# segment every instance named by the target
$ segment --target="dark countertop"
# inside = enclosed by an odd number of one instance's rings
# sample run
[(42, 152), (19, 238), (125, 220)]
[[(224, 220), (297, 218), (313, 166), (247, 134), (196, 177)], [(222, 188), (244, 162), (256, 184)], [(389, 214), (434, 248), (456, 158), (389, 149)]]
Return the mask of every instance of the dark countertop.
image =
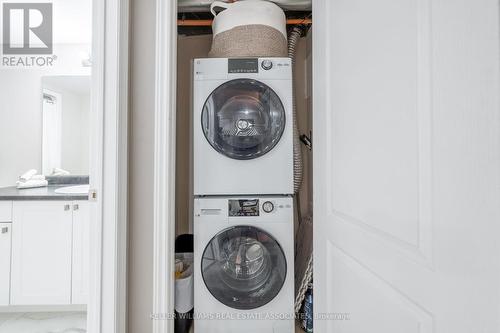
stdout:
[(59, 185), (50, 185), (46, 187), (33, 188), (27, 189), (18, 189), (14, 186), (0, 188), (0, 201), (9, 201), (32, 200), (58, 200), (62, 201), (83, 200), (88, 200), (88, 194), (60, 194), (53, 192), (58, 188), (70, 186), (74, 186), (75, 184), (63, 184)]
[(74, 185), (89, 184), (89, 176), (87, 175), (65, 175), (61, 176), (46, 176), (46, 180), (48, 181), (49, 186), (52, 185), (63, 185), (67, 186)]

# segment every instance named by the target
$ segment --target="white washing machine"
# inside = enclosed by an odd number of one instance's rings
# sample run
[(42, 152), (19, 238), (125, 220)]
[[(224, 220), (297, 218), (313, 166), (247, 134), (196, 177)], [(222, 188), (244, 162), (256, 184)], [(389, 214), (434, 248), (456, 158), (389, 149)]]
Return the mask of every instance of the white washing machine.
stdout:
[(212, 197), (208, 198), (196, 198), (194, 206), (194, 288), (195, 332), (206, 333), (289, 333), (294, 331), (294, 257), (293, 224), (293, 199), (289, 197)]
[(287, 58), (265, 58), (243, 59), (211, 58), (213, 59), (194, 59), (193, 104), (194, 195), (247, 195), (251, 194), (280, 195), (293, 193), (293, 122), (292, 99), (292, 75), (291, 60)]

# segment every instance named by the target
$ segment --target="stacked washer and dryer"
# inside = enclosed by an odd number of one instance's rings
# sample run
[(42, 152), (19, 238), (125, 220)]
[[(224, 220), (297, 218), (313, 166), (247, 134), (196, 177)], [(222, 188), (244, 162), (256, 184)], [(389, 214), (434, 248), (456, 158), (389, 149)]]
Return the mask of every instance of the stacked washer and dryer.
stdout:
[(289, 58), (214, 58), (194, 60), (193, 81), (194, 219), (194, 280), (195, 331), (205, 333), (254, 332), (265, 333), (289, 333), (294, 331), (294, 247), (293, 192), (293, 122), (292, 99), (292, 64)]

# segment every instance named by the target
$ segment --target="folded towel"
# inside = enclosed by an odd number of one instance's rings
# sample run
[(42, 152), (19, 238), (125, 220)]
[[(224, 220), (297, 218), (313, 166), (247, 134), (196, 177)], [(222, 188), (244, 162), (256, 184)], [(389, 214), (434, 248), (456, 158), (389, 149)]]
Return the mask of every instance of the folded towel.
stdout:
[(40, 187), (44, 187), (48, 186), (48, 181), (46, 180), (29, 180), (24, 182), (20, 181), (17, 182), (17, 188), (20, 189), (35, 188)]
[(52, 174), (52, 176), (57, 176), (70, 175), (70, 172), (66, 170), (59, 168), (54, 168)]
[(44, 180), (46, 179), (44, 175), (36, 175), (32, 176), (30, 180)]
[(19, 180), (22, 181), (27, 181), (31, 179), (32, 177), (36, 175), (38, 171), (36, 169), (32, 169), (30, 170), (29, 170), (19, 177)]

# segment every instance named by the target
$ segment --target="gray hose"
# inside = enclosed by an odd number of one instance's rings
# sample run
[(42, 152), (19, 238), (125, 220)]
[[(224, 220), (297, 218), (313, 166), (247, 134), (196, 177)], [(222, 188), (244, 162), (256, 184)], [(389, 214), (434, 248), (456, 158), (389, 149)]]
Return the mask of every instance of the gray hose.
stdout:
[[(293, 108), (293, 153), (294, 175), (294, 193), (298, 193), (302, 183), (303, 177), (303, 164), (302, 157), (297, 118), (296, 94), (295, 89), (295, 81), (296, 80), (292, 79), (293, 91), (292, 110)], [(302, 34), (302, 29), (297, 26), (292, 29), (289, 35), (288, 40), (288, 57), (291, 58), (292, 64), (292, 71), (296, 70), (295, 69), (296, 47)]]

